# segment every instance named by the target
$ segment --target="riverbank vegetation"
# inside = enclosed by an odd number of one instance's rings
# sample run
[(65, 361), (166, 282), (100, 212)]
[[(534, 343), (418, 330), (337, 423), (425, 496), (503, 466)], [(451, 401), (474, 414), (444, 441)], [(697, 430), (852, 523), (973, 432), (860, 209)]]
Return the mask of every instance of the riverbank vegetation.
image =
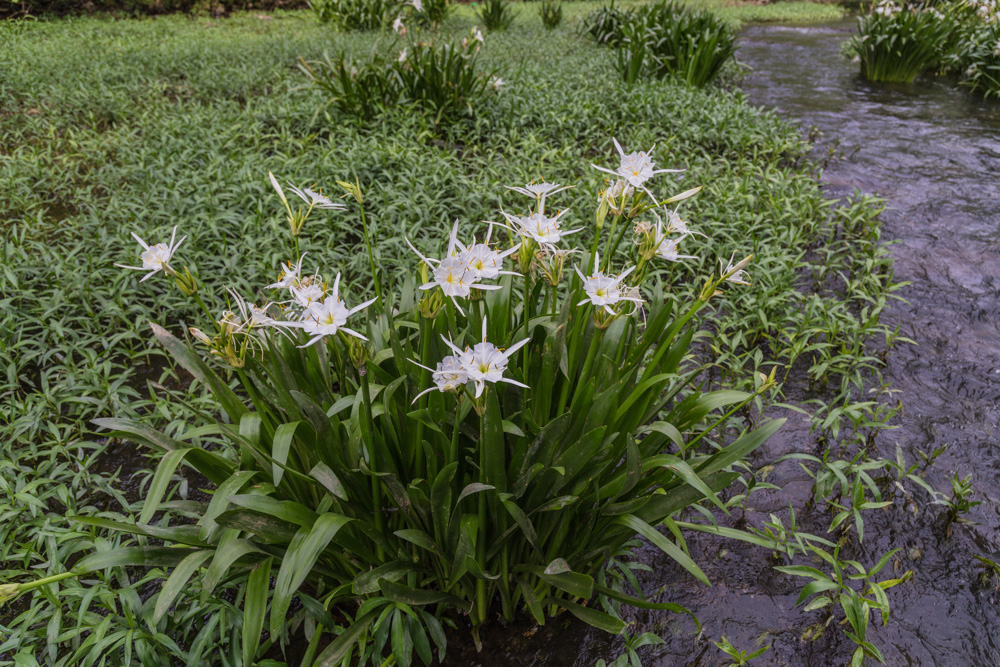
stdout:
[[(349, 654), (379, 664), (419, 663), (498, 615), (544, 621), (559, 609), (635, 641), (620, 601), (681, 612), (639, 584), (629, 538), (640, 535), (663, 549), (682, 575), (702, 579), (689, 545), (703, 539), (740, 539), (780, 556), (786, 576), (813, 578), (801, 598), (849, 630), (830, 646), (840, 656), (879, 656), (869, 616), (889, 617), (888, 590), (907, 576), (875, 577), (894, 554), (877, 554), (860, 578), (817, 579), (805, 567), (815, 556), (839, 573), (861, 557), (865, 514), (890, 507), (897, 494), (932, 493), (914, 468), (880, 456), (874, 442), (900, 408), (877, 372), (902, 338), (879, 320), (897, 288), (880, 230), (878, 201), (824, 199), (799, 132), (723, 85), (694, 87), (671, 75), (622, 82), (612, 52), (580, 34), (593, 3), (567, 3), (562, 23), (549, 31), (529, 2), (507, 30), (481, 34), (471, 8), (459, 7), (437, 28), (413, 18), (377, 34), (335, 33), (306, 13), (241, 14), (225, 20), (179, 16), (126, 21), (84, 18), (2, 24), (5, 66), (0, 70), (3, 200), (1, 443), (3, 538), (0, 550), (1, 664), (244, 664), (338, 662)], [(358, 109), (337, 101), (377, 43), (402, 68), (419, 42), (461, 50), (452, 73), (479, 82), (473, 103), (430, 104), (407, 87)], [(460, 300), (446, 279), (454, 220), (461, 241), (475, 248), (495, 220), (488, 253), (510, 251), (508, 271), (481, 300)], [(750, 496), (776, 491), (773, 469), (801, 465), (815, 478), (813, 502), (778, 516), (754, 512)], [(480, 378), (463, 365), (449, 386), (441, 337), (504, 357), (505, 374)], [(296, 321), (286, 332), (299, 345), (315, 301), (331, 312), (314, 316), (313, 336), (345, 326), (359, 333), (298, 349), (278, 332), (258, 340), (249, 322)], [(791, 453), (761, 445), (781, 415), (804, 420), (809, 437)], [(148, 261), (172, 273), (156, 287), (119, 267)], [(147, 242), (173, 240), (168, 250), (137, 260), (133, 231)], [(339, 87), (314, 83), (321, 63), (341, 63)], [(543, 200), (550, 220), (542, 221), (541, 182), (576, 186)], [(301, 303), (259, 314), (241, 300)], [(337, 292), (353, 307), (377, 299), (343, 321)], [(753, 284), (714, 294), (723, 277)], [(288, 181), (323, 193), (293, 197)], [(447, 82), (447, 61), (425, 63)], [(281, 206), (267, 172), (281, 175)], [(647, 180), (655, 167), (686, 169)], [(499, 376), (529, 388), (497, 389)], [(688, 304), (713, 304), (685, 320)], [(652, 211), (649, 202), (685, 195)], [(551, 237), (580, 229), (556, 247)]]
[(951, 75), (958, 77), (962, 85), (985, 97), (1000, 97), (1000, 8), (991, 0), (961, 0), (939, 3), (898, 3), (893, 0), (886, 0), (875, 4), (869, 14), (859, 19), (858, 35), (844, 45), (848, 54), (858, 59), (862, 75), (872, 81), (910, 83), (921, 74)]

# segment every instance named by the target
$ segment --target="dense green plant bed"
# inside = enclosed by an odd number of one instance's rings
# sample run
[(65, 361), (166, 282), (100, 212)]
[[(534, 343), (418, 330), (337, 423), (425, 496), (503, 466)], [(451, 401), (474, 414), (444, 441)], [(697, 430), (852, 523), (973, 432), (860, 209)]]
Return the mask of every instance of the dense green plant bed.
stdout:
[[(691, 364), (713, 363), (702, 391), (734, 390), (755, 398), (709, 437), (721, 449), (758, 425), (781, 395), (775, 387), (758, 394), (762, 374), (784, 381), (794, 368), (815, 387), (831, 387), (836, 398), (816, 410), (818, 435), (853, 451), (888, 418), (879, 400), (856, 399), (881, 361), (866, 350), (866, 340), (895, 341), (878, 319), (893, 290), (890, 263), (879, 239), (878, 206), (862, 198), (835, 207), (820, 191), (798, 133), (772, 114), (749, 108), (738, 92), (692, 89), (661, 80), (626, 87), (615, 74), (612, 54), (577, 36), (578, 21), (596, 5), (569, 2), (562, 24), (547, 32), (534, 5), (522, 10), (509, 30), (488, 35), (479, 57), (484, 72), (497, 72), (505, 84), (470, 113), (446, 124), (418, 104), (382, 107), (360, 117), (337, 108), (297, 65), (320, 61), (328, 51), (359, 59), (389, 35), (333, 34), (307, 13), (247, 14), (223, 21), (177, 17), (130, 21), (80, 19), (4, 24), (0, 92), (0, 173), (6, 186), (0, 209), (4, 237), (0, 267), (0, 357), (5, 369), (0, 387), (0, 463), (3, 467), (0, 575), (5, 583), (58, 578), (3, 606), (0, 663), (78, 664), (91, 655), (115, 664), (230, 664), (251, 621), (243, 616), (249, 582), (238, 577), (205, 580), (209, 561), (187, 561), (188, 583), (154, 596), (170, 571), (132, 568), (149, 560), (93, 556), (156, 545), (173, 527), (201, 518), (223, 477), (204, 478), (183, 465), (154, 479), (158, 455), (94, 433), (93, 418), (132, 419), (178, 443), (214, 440), (227, 452), (217, 425), (199, 426), (219, 411), (205, 378), (187, 372), (149, 343), (149, 321), (165, 323), (176, 339), (190, 326), (212, 327), (200, 307), (178, 291), (147, 290), (136, 275), (114, 268), (136, 249), (130, 230), (164, 240), (176, 224), (188, 235), (180, 254), (200, 281), (258, 299), (280, 265), (296, 254), (266, 175), (271, 170), (298, 184), (362, 183), (371, 260), (357, 207), (309, 223), (296, 238), (299, 252), (341, 274), (355, 305), (368, 298), (372, 262), (390, 284), (413, 274), (416, 259), (402, 239), (431, 254), (457, 218), (470, 226), (524, 203), (523, 196), (497, 186), (546, 180), (579, 186), (560, 194), (559, 207), (586, 250), (595, 239), (594, 194), (608, 184), (586, 161), (613, 167), (611, 135), (627, 146), (651, 147), (656, 165), (689, 171), (658, 176), (666, 193), (705, 186), (680, 212), (701, 235), (685, 239), (683, 253), (694, 258), (652, 267), (647, 279), (671, 286), (670, 301), (693, 303), (721, 257), (738, 248), (754, 254), (753, 288), (728, 292), (726, 308), (702, 310)], [(298, 639), (345, 624), (324, 610), (316, 588), (297, 592), (282, 629)], [(459, 43), (476, 24), (470, 8), (460, 7), (437, 35)], [(150, 536), (126, 537), (97, 523), (131, 523), (151, 520)], [(636, 249), (631, 228), (608, 259), (621, 268)], [(264, 635), (258, 655), (281, 658), (281, 639)], [(229, 305), (223, 292), (203, 293), (213, 318)], [(746, 485), (759, 464), (735, 470)], [(67, 576), (82, 557), (91, 574)], [(459, 433), (463, 449), (476, 435), (466, 429)]]

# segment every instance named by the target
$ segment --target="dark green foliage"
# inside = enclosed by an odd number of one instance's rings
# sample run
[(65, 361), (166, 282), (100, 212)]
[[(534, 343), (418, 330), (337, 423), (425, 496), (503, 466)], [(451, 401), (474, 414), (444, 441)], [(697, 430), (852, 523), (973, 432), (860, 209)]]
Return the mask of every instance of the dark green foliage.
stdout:
[(452, 43), (408, 43), (399, 52), (383, 54), (372, 51), (365, 59), (351, 59), (343, 55), (333, 59), (328, 57), (302, 66), (303, 71), (329, 96), (329, 104), (344, 112), (363, 117), (400, 105), (413, 105), (427, 110), (433, 115), (435, 123), (463, 114), (472, 115), (475, 104), (481, 104), (491, 88), (490, 76), (477, 68), (478, 42), (466, 40), (464, 45)]
[(310, 7), (321, 22), (329, 24), (337, 30), (346, 31), (370, 31), (381, 30), (389, 28), (404, 6), (400, 0), (310, 0)]
[(715, 79), (724, 64), (733, 58), (736, 50), (736, 32), (728, 23), (711, 13), (690, 8), (671, 1), (661, 0), (628, 12), (621, 12), (612, 6), (600, 9), (590, 15), (585, 22), (588, 31), (598, 42), (618, 47), (617, 62), (619, 72), (626, 83), (633, 83), (643, 76), (658, 78), (673, 76), (693, 86), (703, 86)]
[(562, 0), (543, 0), (539, 9), (539, 15), (545, 28), (551, 30), (555, 28), (561, 23), (563, 16), (563, 12), (561, 4)]
[(588, 14), (584, 19), (582, 25), (582, 30), (598, 43), (614, 47), (618, 45), (623, 37), (623, 26), (630, 20), (632, 15), (629, 11), (617, 8), (612, 0), (610, 4), (601, 6)]
[(964, 77), (962, 83), (986, 98), (1000, 98), (1000, 24), (995, 23), (975, 29), (965, 42), (965, 49), (961, 56), (962, 73)]
[(307, 0), (0, 0), (0, 20), (6, 17), (39, 16), (50, 14), (84, 14), (98, 12), (121, 13), (136, 15), (181, 12), (218, 15), (243, 10), (272, 10), (276, 8), (295, 8), (307, 6)]
[(450, 0), (423, 0), (422, 5), (422, 10), (414, 13), (413, 15), (417, 22), (425, 25), (438, 26), (445, 21), (452, 12), (454, 5)]
[(481, 0), (477, 13), (479, 19), (487, 30), (493, 32), (506, 30), (513, 22), (517, 14), (512, 8), (511, 0)]
[(914, 9), (902, 9), (895, 13), (872, 13), (859, 19), (858, 33), (849, 43), (848, 50), (859, 58), (862, 76), (872, 81), (910, 83), (919, 75), (941, 66), (948, 45), (955, 35), (957, 24), (950, 18), (928, 10)]

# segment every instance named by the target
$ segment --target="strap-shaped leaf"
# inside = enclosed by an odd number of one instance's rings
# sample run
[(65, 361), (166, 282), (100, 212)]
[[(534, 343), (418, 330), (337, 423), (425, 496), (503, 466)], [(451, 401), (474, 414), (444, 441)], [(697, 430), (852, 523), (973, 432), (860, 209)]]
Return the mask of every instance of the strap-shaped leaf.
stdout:
[(163, 457), (158, 465), (144, 502), (142, 511), (138, 519), (139, 523), (149, 524), (165, 492), (178, 465), (191, 450), (190, 448), (171, 450)]
[(704, 573), (685, 552), (652, 526), (633, 515), (624, 515), (616, 518), (615, 522), (628, 527), (647, 539), (673, 559), (692, 575), (707, 585), (711, 585), (707, 577)]
[(200, 535), (202, 539), (209, 539), (216, 529), (216, 518), (229, 504), (229, 496), (234, 495), (257, 475), (256, 471), (243, 470), (235, 473), (221, 484), (215, 492), (201, 521)]
[(530, 572), (547, 583), (566, 592), (575, 597), (588, 599), (592, 596), (594, 583), (593, 578), (585, 574), (573, 572), (547, 573), (545, 568), (538, 566), (521, 566), (514, 569), (517, 571)]
[(592, 626), (612, 634), (622, 634), (627, 626), (625, 622), (604, 612), (565, 600), (550, 597), (546, 599), (547, 603), (564, 608), (581, 620)]
[(450, 594), (440, 591), (434, 591), (418, 589), (383, 579), (379, 579), (378, 584), (382, 594), (388, 599), (399, 603), (411, 605), (447, 604), (471, 612), (471, 601), (467, 601)]
[(195, 377), (209, 386), (214, 396), (219, 401), (232, 423), (238, 423), (240, 418), (247, 410), (235, 392), (188, 346), (157, 324), (150, 322), (151, 329), (159, 342), (174, 358), (177, 362)]
[(90, 525), (112, 530), (116, 530), (136, 535), (141, 535), (174, 543), (203, 547), (209, 546), (205, 541), (201, 539), (196, 526), (186, 525), (173, 526), (164, 528), (159, 526), (142, 524), (134, 524), (90, 516), (71, 516), (70, 520), (81, 524)]
[(347, 491), (339, 478), (333, 470), (323, 462), (318, 462), (308, 474), (315, 479), (328, 491), (336, 497), (344, 501), (349, 501)]
[(686, 614), (692, 618), (698, 627), (700, 633), (701, 627), (699, 620), (691, 611), (679, 604), (667, 602), (661, 603), (652, 602), (647, 600), (633, 597), (612, 589), (595, 583), (595, 591), (600, 594), (625, 603), (631, 606), (645, 609), (667, 611)]
[(267, 607), (268, 595), (270, 591), (270, 576), (273, 560), (269, 556), (251, 571), (246, 587), (242, 634), (242, 645), (243, 665), (248, 666), (253, 665), (263, 630)]
[(379, 580), (397, 581), (406, 574), (419, 572), (411, 561), (397, 560), (380, 566), (358, 575), (354, 580), (352, 586), (353, 593), (357, 595), (369, 595), (379, 590)]
[(723, 449), (714, 454), (696, 468), (696, 472), (703, 478), (707, 475), (723, 470), (738, 460), (742, 460), (776, 433), (784, 424), (788, 420), (784, 418), (773, 420), (746, 434)]
[(314, 667), (337, 667), (360, 636), (364, 634), (382, 612), (381, 608), (376, 608), (355, 619), (353, 623), (348, 624), (346, 629), (332, 642), (326, 648), (317, 659)]
[(128, 566), (173, 567), (180, 563), (183, 559), (194, 551), (190, 549), (169, 547), (124, 547), (90, 555), (83, 558), (73, 567), (72, 572), (79, 574), (84, 574), (105, 569), (111, 567)]
[(297, 431), (303, 426), (308, 426), (307, 422), (297, 421), (281, 424), (275, 431), (272, 443), (272, 456), (274, 460), (272, 464), (272, 474), (274, 487), (278, 487), (282, 478), (295, 437)]
[(339, 530), (352, 519), (338, 514), (326, 513), (319, 516), (311, 527), (303, 526), (289, 544), (277, 575), (270, 617), (270, 633), (272, 637), (279, 637), (282, 633), (288, 608), (292, 597), (311, 572), (319, 557)]
[(177, 565), (160, 590), (153, 607), (150, 623), (150, 627), (154, 630), (189, 580), (201, 565), (214, 553), (209, 550), (191, 552)]

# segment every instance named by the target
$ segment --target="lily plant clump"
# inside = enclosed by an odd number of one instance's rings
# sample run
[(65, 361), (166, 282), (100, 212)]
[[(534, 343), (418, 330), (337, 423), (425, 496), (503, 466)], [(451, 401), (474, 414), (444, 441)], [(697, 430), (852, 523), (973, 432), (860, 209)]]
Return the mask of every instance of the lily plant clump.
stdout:
[[(723, 258), (690, 300), (678, 297), (660, 270), (694, 255), (697, 235), (676, 207), (700, 188), (660, 200), (653, 150), (627, 153), (617, 142), (618, 166), (596, 168), (612, 176), (586, 219), (558, 206), (559, 195), (571, 187), (539, 182), (507, 189), (520, 199), (490, 222), (456, 222), (438, 252), (412, 244), (412, 270), (394, 284), (374, 265), (366, 224), (364, 238), (372, 275), (349, 279), (311, 254), (297, 255), (249, 296), (225, 285), (208, 298), (201, 280), (175, 263), (180, 242), (141, 246), (143, 281), (163, 273), (196, 301), (207, 319), (183, 341), (173, 323), (151, 324), (155, 339), (217, 399), (218, 412), (181, 434), (161, 433), (138, 421), (114, 418), (96, 421), (113, 435), (164, 452), (135, 523), (82, 517), (77, 521), (156, 539), (166, 546), (131, 546), (85, 556), (64, 578), (123, 564), (166, 568), (171, 572), (143, 621), (155, 630), (182, 588), (198, 576), (207, 595), (223, 584), (238, 588), (243, 665), (257, 664), (266, 647), (281, 646), (302, 630), (308, 641), (302, 665), (427, 664), (446, 655), (445, 626), (470, 631), (477, 644), (482, 625), (526, 615), (541, 625), (566, 612), (610, 633), (622, 633), (621, 603), (667, 612), (688, 612), (677, 604), (644, 596), (627, 557), (640, 535), (658, 548), (687, 576), (709, 583), (689, 552), (678, 519), (690, 509), (727, 511), (719, 495), (738, 477), (732, 468), (781, 427), (780, 419), (749, 428), (732, 417), (775, 381), (762, 376), (757, 392), (703, 391), (702, 366), (688, 353), (701, 310), (725, 297), (724, 288), (749, 286), (748, 258)], [(315, 213), (345, 215), (342, 204), (312, 190), (295, 188), (296, 208), (272, 175), (295, 241)], [(170, 482), (182, 465), (199, 473), (215, 488), (207, 503), (168, 504)], [(52, 578), (4, 585), (0, 593), (8, 599), (52, 582)], [(345, 196), (364, 218), (364, 193), (359, 183), (339, 182)]]
[(475, 27), (461, 41), (440, 39), (421, 40), (416, 27), (408, 26), (400, 15), (391, 24), (397, 38), (384, 50), (372, 50), (365, 58), (352, 58), (342, 54), (335, 58), (327, 56), (316, 62), (300, 64), (300, 69), (329, 97), (324, 107), (332, 106), (347, 114), (365, 118), (400, 105), (411, 105), (432, 113), (436, 124), (473, 114), (488, 96), (501, 92), (503, 82), (496, 72), (483, 70), (479, 64), (479, 55), (485, 41), (482, 31)]
[(870, 80), (909, 83), (922, 74), (952, 74), (961, 78), (961, 84), (986, 97), (1000, 96), (1000, 5), (994, 0), (953, 0), (929, 6), (924, 3), (893, 0), (881, 0), (874, 4), (870, 13), (860, 18), (858, 35), (845, 44), (846, 51), (860, 62), (862, 75)]

